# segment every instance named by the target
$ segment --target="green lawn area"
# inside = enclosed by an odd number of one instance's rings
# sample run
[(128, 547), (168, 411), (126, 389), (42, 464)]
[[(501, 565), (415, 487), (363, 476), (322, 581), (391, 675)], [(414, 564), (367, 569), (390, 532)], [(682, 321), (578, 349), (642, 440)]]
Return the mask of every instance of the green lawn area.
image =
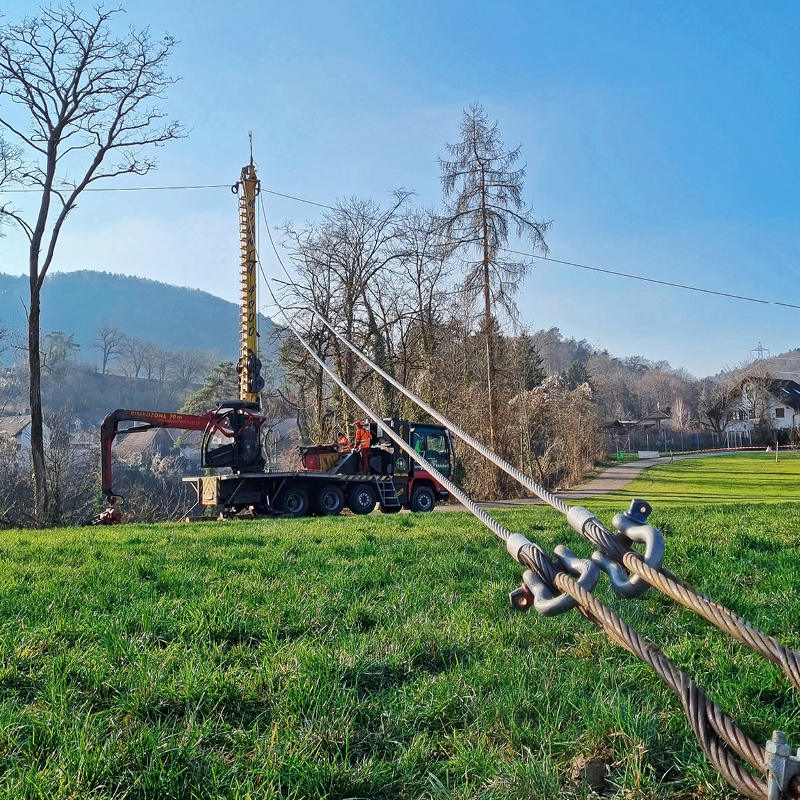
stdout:
[(626, 507), (635, 496), (647, 499), (655, 506), (738, 502), (777, 503), (800, 501), (800, 453), (782, 451), (776, 464), (775, 454), (760, 451), (682, 460), (649, 468), (623, 490), (586, 501), (587, 505), (607, 507), (613, 506)]
[[(607, 758), (610, 798), (735, 798), (698, 750), (676, 699), (647, 668), (613, 645), (576, 612), (550, 619), (511, 612), (506, 599), (521, 573), (492, 536), (466, 513), (137, 526), (0, 533), (0, 797), (19, 798), (581, 798), (591, 796), (570, 779), (571, 761), (579, 755)], [(800, 506), (731, 504), (680, 509), (657, 506), (653, 519), (667, 534), (667, 566), (791, 646), (800, 646)], [(800, 745), (800, 702), (778, 670), (653, 591), (640, 601), (618, 601), (601, 582), (598, 594), (692, 674), (758, 742), (779, 727)], [(495, 512), (503, 522), (549, 548), (564, 541), (585, 556), (590, 551), (549, 508)]]

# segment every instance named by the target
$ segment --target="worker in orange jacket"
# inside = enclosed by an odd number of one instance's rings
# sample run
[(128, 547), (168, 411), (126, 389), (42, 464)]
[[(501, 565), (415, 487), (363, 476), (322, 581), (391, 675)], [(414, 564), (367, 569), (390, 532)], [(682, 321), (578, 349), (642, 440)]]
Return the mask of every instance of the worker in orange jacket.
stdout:
[(368, 428), (362, 420), (356, 420), (355, 451), (359, 454), (360, 464), (359, 470), (363, 473), (369, 473), (368, 452), (370, 447), (372, 436)]
[(337, 441), (338, 451), (343, 454), (351, 452), (351, 446), (350, 441), (346, 434), (342, 431), (340, 429), (337, 433)]

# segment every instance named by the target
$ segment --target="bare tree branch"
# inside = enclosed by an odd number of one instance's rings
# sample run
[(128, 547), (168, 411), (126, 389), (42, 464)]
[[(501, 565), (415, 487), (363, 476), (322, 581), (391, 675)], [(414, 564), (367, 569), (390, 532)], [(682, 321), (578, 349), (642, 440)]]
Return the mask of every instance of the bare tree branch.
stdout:
[[(14, 175), (20, 184), (41, 188), (41, 198), (35, 218), (26, 220), (8, 205), (0, 206), (0, 221), (6, 219), (22, 227), (29, 239), (29, 275), (31, 298), (28, 338), (32, 443), (38, 521), (44, 521), (47, 503), (41, 403), (41, 366), (39, 356), (40, 292), (55, 255), (60, 233), (81, 192), (93, 182), (126, 174), (143, 175), (156, 167), (158, 162), (144, 151), (151, 146), (161, 146), (186, 135), (184, 129), (177, 121), (168, 121), (158, 104), (175, 80), (164, 71), (177, 42), (172, 36), (155, 41), (147, 30), (130, 29), (120, 38), (110, 28), (122, 9), (104, 10), (101, 6), (85, 14), (71, 4), (41, 8), (38, 14), (0, 28), (0, 101), (9, 100), (14, 111), (0, 116), (0, 125), (18, 141), (28, 163)], [(2, 153), (0, 149), (0, 175), (2, 179)], [(69, 180), (71, 171), (80, 177)]]

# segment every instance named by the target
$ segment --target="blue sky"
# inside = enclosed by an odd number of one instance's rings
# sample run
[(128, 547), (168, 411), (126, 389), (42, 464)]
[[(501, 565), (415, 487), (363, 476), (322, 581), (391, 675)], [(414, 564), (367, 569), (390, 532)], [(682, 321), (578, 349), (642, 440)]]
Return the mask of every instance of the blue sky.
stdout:
[[(251, 129), (264, 186), (326, 203), (349, 194), (381, 200), (396, 186), (415, 190), (420, 203), (435, 204), (441, 199), (437, 158), (456, 137), (462, 108), (478, 100), (498, 122), (508, 146), (521, 144), (528, 171), (525, 195), (539, 217), (555, 221), (549, 239), (552, 257), (730, 292), (800, 304), (798, 284), (800, 185), (797, 153), (800, 123), (800, 8), (796, 3), (470, 2), (231, 2), (130, 0), (125, 21), (181, 39), (171, 70), (183, 79), (172, 90), (166, 108), (192, 128), (191, 138), (162, 149), (159, 171), (123, 185), (233, 183), (247, 157), (247, 132)], [(538, 261), (518, 299), (524, 321), (534, 327), (554, 327), (620, 355), (642, 354), (704, 375), (744, 359), (759, 340), (774, 353), (800, 345), (800, 312), (666, 289)], [(235, 300), (237, 252), (235, 198), (225, 190), (209, 191), (86, 195), (68, 223), (55, 269), (107, 269), (200, 288)], [(11, 233), (0, 242), (1, 271), (18, 274), (25, 270), (24, 240)], [(314, 208), (270, 197), (265, 203), (272, 222), (313, 219)], [(33, 11), (35, 4), (11, 2), (3, 9), (8, 20)]]

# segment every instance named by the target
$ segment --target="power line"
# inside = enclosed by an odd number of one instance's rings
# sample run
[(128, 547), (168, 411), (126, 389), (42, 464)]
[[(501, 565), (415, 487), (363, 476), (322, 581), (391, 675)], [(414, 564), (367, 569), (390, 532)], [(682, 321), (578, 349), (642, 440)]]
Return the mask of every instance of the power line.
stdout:
[(261, 191), (268, 194), (292, 200), (314, 206), (324, 208), (330, 210), (336, 210), (335, 207), (325, 204), (297, 197), (272, 190), (266, 189), (262, 187)]
[[(193, 190), (230, 188), (232, 184), (218, 184), (214, 185), (169, 186), (124, 187), (87, 187), (81, 192), (123, 192), (156, 191)], [(36, 189), (0, 189), (0, 194), (25, 194), (40, 193), (44, 190), (40, 188)], [(64, 191), (74, 189), (74, 186), (67, 185), (53, 188), (54, 191)]]
[[(509, 248), (498, 248), (505, 252), (603, 274), (689, 291), (764, 305), (769, 305), (800, 310), (800, 305), (796, 304), (741, 295), (627, 273), (554, 258)], [(86, 188), (83, 192), (124, 192), (194, 190), (230, 188), (230, 184), (208, 184), (206, 185), (176, 186), (121, 187)], [(334, 206), (261, 187), (264, 193), (317, 207), (335, 211)], [(40, 193), (42, 189), (12, 189), (8, 190), (0, 190), (0, 194), (15, 194)], [(74, 187), (65, 186), (61, 189), (69, 189)], [(407, 230), (420, 230), (409, 228)]]
[[(746, 296), (714, 290), (617, 271), (592, 266), (553, 258), (510, 248), (498, 248), (505, 252), (543, 260), (548, 262), (614, 276), (658, 285), (733, 299), (767, 305), (771, 305), (800, 310), (800, 305)], [(269, 190), (262, 189), (264, 192), (314, 206), (335, 210), (332, 206), (298, 197)], [(410, 228), (408, 230), (419, 230)]]
[(800, 305), (756, 298), (729, 293), (698, 287), (606, 269), (552, 258), (531, 253), (505, 248), (499, 248), (505, 251), (520, 255), (595, 272), (676, 288), (755, 303), (778, 306), (800, 310)]

